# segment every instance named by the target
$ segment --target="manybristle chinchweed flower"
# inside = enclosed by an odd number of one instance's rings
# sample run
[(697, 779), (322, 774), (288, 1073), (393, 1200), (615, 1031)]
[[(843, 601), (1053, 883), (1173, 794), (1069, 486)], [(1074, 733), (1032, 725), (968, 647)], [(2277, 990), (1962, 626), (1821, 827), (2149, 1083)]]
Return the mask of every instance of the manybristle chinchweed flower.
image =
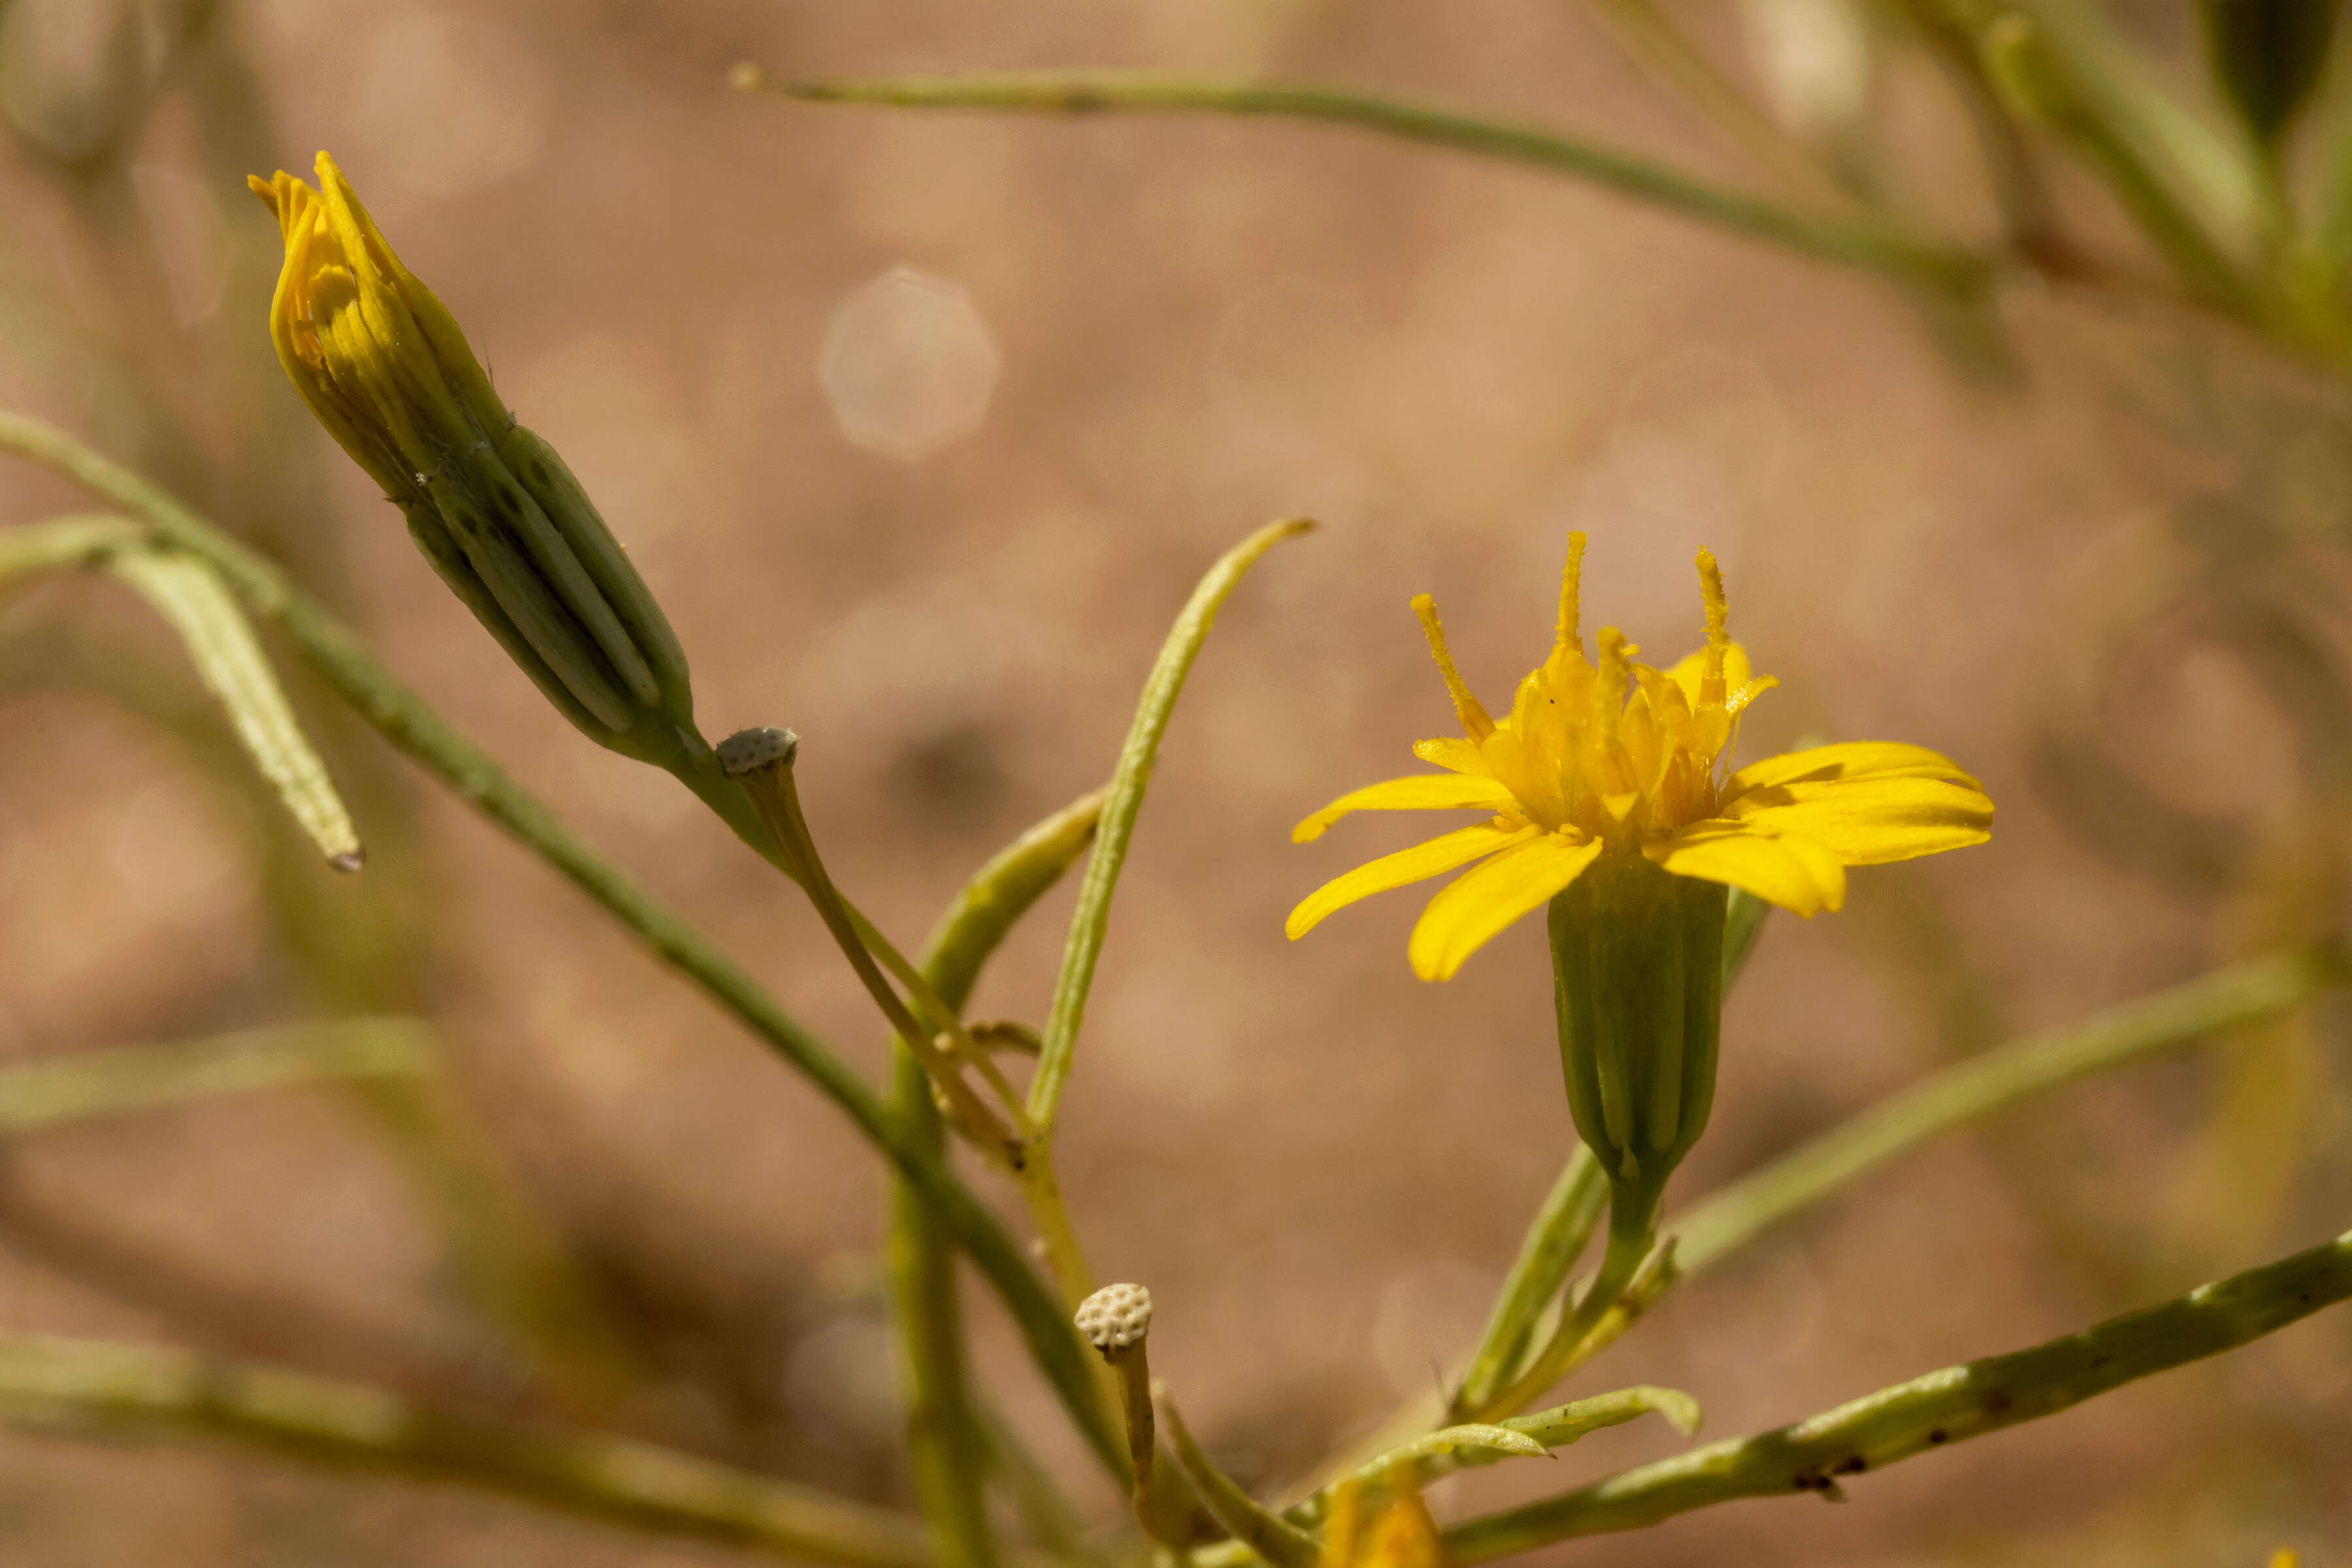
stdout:
[(1603, 628), (1588, 660), (1579, 631), (1579, 575), (1585, 537), (1571, 533), (1552, 652), (1520, 682), (1507, 714), (1491, 717), (1459, 677), (1429, 596), (1412, 602), (1465, 734), (1418, 742), (1415, 754), (1444, 770), (1378, 783), (1343, 795), (1297, 826), (1296, 841), (1316, 839), (1338, 818), (1358, 810), (1467, 808), (1485, 819), (1355, 868), (1308, 895), (1287, 919), (1294, 940), (1339, 908), (1375, 893), (1469, 867), (1430, 901), (1409, 940), (1409, 961), (1423, 980), (1447, 980), (1474, 952), (1517, 919), (1548, 904), (1563, 1068), (1574, 1124), (1612, 1181), (1612, 1241), (1600, 1280), (1578, 1315), (1585, 1325), (1631, 1278), (1651, 1241), (1664, 1183), (1703, 1131), (1712, 1102), (1718, 1045), (1726, 889), (1737, 888), (1805, 917), (1843, 905), (1846, 867), (1906, 859), (1987, 840), (1993, 807), (1976, 781), (1936, 752), (1888, 742), (1828, 745), (1727, 770), (1741, 712), (1771, 685), (1730, 637), (1721, 574), (1708, 552), (1696, 556), (1706, 626), (1705, 646), (1665, 671), (1634, 662), (1636, 650), (1616, 628)]

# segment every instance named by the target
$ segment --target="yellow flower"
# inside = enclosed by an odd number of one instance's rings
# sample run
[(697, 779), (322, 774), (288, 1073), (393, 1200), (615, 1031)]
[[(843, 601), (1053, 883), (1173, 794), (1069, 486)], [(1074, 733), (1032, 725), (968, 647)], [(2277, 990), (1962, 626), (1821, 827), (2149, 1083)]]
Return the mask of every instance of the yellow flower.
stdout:
[(1341, 1481), (1333, 1493), (1324, 1520), (1318, 1568), (1444, 1568), (1446, 1559), (1441, 1538), (1424, 1500), (1411, 1484), (1410, 1466), (1398, 1466), (1372, 1483), (1352, 1477)]
[(519, 424), (499, 397), (451, 313), (399, 260), (330, 156), (318, 154), (316, 190), (286, 172), (247, 183), (278, 218), (286, 252), (270, 313), (271, 339), (284, 371), (320, 422), (399, 506), (429, 563), (564, 715), (601, 745), (661, 764), (708, 752), (693, 725), (689, 676), (683, 651), (656, 603), (572, 473), (547, 442)]
[(1587, 661), (1579, 633), (1578, 578), (1585, 536), (1570, 534), (1554, 649), (1519, 685), (1509, 713), (1493, 719), (1467, 689), (1452, 659), (1428, 595), (1412, 602), (1466, 735), (1419, 742), (1414, 753), (1446, 771), (1390, 780), (1347, 794), (1297, 825), (1295, 842), (1314, 840), (1339, 817), (1359, 810), (1473, 808), (1488, 819), (1360, 866), (1313, 892), (1288, 916), (1286, 933), (1296, 940), (1336, 910), (1372, 894), (1471, 866), (1431, 900), (1410, 938), (1409, 959), (1423, 980), (1444, 980), (1504, 927), (1562, 892), (1602, 856), (1639, 856), (1673, 875), (1737, 887), (1804, 916), (1842, 906), (1845, 867), (1901, 860), (1985, 841), (1994, 808), (1976, 781), (1934, 751), (1894, 742), (1848, 742), (1770, 758), (1725, 773), (1742, 710), (1777, 681), (1753, 674), (1746, 652), (1729, 637), (1721, 574), (1708, 552), (1697, 555), (1706, 627), (1706, 646), (1664, 672), (1633, 661), (1636, 650), (1615, 627), (1600, 632), (1597, 662)]
[(319, 190), (281, 170), (269, 181), (249, 176), (248, 184), (278, 218), (285, 247), (285, 261), (272, 301), (269, 330), (280, 363), (322, 425), (396, 501), (425, 500), (425, 482), (449, 454), (513, 423), (450, 313), (401, 263), (330, 156), (322, 151), (316, 161)]

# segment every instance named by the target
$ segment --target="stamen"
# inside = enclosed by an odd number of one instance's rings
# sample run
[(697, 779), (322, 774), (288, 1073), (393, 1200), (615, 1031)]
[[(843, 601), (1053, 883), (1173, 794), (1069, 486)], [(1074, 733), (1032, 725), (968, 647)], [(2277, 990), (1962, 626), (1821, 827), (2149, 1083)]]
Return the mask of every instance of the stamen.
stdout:
[(1702, 674), (1700, 698), (1702, 705), (1718, 705), (1726, 701), (1726, 657), (1730, 642), (1727, 631), (1727, 605), (1721, 572), (1712, 553), (1703, 547), (1696, 553), (1696, 564), (1700, 576), (1706, 626), (1706, 656)]
[(1587, 536), (1580, 531), (1569, 534), (1556, 635), (1555, 652), (1572, 648), (1581, 653), (1580, 619), (1580, 563), (1587, 542)]
[(1448, 650), (1432, 597), (1424, 593), (1412, 600), (1412, 609), (1420, 620), (1433, 658), (1438, 666), (1466, 735), (1475, 742), (1482, 742), (1495, 731), (1494, 721), (1465, 685)]

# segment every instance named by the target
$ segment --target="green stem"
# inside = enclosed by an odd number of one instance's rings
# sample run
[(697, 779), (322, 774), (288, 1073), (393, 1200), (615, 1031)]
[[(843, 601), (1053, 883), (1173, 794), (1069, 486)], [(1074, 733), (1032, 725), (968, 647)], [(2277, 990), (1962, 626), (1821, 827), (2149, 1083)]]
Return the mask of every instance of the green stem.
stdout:
[[(737, 1542), (780, 1557), (869, 1568), (931, 1568), (937, 1560), (918, 1521), (637, 1440), (596, 1433), (485, 1421), (430, 1409), (372, 1386), (320, 1378), (264, 1363), (227, 1362), (170, 1348), (27, 1336), (0, 1337), (0, 1412), (12, 1424), (146, 1430), (230, 1438), (309, 1461), (461, 1483), (652, 1530)], [(1055, 1562), (1028, 1554), (1033, 1568)]]
[(1070, 114), (1150, 111), (1280, 117), (1320, 121), (1519, 163), (1579, 178), (1643, 202), (1824, 261), (1858, 268), (1956, 296), (1973, 297), (1990, 283), (1990, 268), (1982, 257), (1874, 220), (1809, 214), (1708, 183), (1616, 150), (1530, 126), (1496, 121), (1454, 109), (1389, 99), (1346, 89), (1307, 84), (1245, 83), (1089, 70), (773, 82), (756, 67), (742, 66), (734, 72), (738, 87), (812, 101)]
[(1312, 529), (1312, 521), (1296, 519), (1269, 523), (1223, 556), (1201, 581), (1171, 628), (1148, 679), (1103, 805), (1097, 842), (1081, 887), (1028, 1095), (1028, 1113), (1041, 1141), (1050, 1141), (1107, 930), (1112, 900), (1161, 740), (1184, 682), (1223, 604), (1250, 567), (1274, 545)]
[(268, 1027), (198, 1040), (91, 1050), (0, 1068), (0, 1135), (16, 1135), (66, 1124), (184, 1103), (199, 1098), (320, 1082), (372, 1079), (415, 1079), (438, 1071), (438, 1055), (431, 1031), (417, 1019), (351, 1017)]
[(343, 624), (270, 563), (171, 497), (43, 422), (0, 411), (0, 448), (20, 453), (124, 508), (147, 525), (158, 544), (200, 558), (213, 568), (250, 613), (278, 626), (320, 679), (381, 734), (526, 847), (541, 858), (648, 945), (661, 961), (695, 984), (834, 1102), (920, 1193), (1004, 1300), (1034, 1359), (1098, 1458), (1122, 1484), (1128, 1473), (1123, 1444), (1106, 1418), (1076, 1332), (1001, 1224), (859, 1078), (710, 942), (562, 827), (545, 805), (512, 782), (488, 755), (462, 737), (371, 656)]
[(1244, 1543), (1274, 1568), (1313, 1568), (1320, 1554), (1320, 1544), (1314, 1535), (1259, 1504), (1232, 1479), (1210, 1461), (1195, 1442), (1162, 1384), (1154, 1390), (1175, 1461), (1208, 1512), (1238, 1542)]
[(1654, 1187), (1631, 1192), (1622, 1186), (1613, 1192), (1611, 1231), (1600, 1268), (1572, 1310), (1565, 1313), (1546, 1343), (1501, 1393), (1465, 1412), (1468, 1420), (1486, 1421), (1526, 1408), (1573, 1368), (1590, 1357), (1582, 1350), (1609, 1312), (1624, 1299), (1655, 1245), (1657, 1194)]
[(1448, 1420), (1459, 1422), (1487, 1405), (1521, 1357), (1541, 1315), (1559, 1298), (1578, 1257), (1582, 1254), (1604, 1211), (1609, 1185), (1590, 1148), (1580, 1142), (1562, 1170), (1529, 1230), (1504, 1285), (1481, 1341), (1449, 1405)]
[(1717, 127), (1759, 168), (1798, 198), (1836, 211), (1851, 211), (1859, 204), (1780, 122), (1763, 111), (1650, 0), (1595, 0), (1594, 8), (1624, 45)]
[(1709, 1196), (1666, 1228), (1679, 1238), (1677, 1256), (1683, 1273), (1696, 1273), (1852, 1180), (1937, 1135), (2035, 1095), (2168, 1048), (2294, 1010), (2352, 979), (2352, 967), (2342, 950), (2324, 947), (2276, 954), (2222, 968), (2189, 983), (2131, 1001), (2073, 1027), (2017, 1041), (1937, 1073)]
[[(915, 1189), (901, 1178), (892, 1185), (888, 1245), (891, 1291), (909, 1391), (907, 1417), (911, 1467), (943, 1561), (952, 1568), (992, 1568), (999, 1557), (985, 1502), (991, 1443), (971, 1392), (950, 1240)], [(1091, 840), (1102, 801), (1097, 791), (1038, 823), (983, 866), (961, 890), (927, 942), (921, 961), (924, 976), (943, 1005), (961, 1011), (985, 962), (1021, 916), (1058, 879)], [(936, 1157), (944, 1157), (944, 1130), (931, 1098), (930, 1074), (903, 1040), (893, 1041), (894, 1106)]]
[(1812, 1492), (1837, 1498), (1840, 1481), (1940, 1447), (2056, 1414), (2133, 1381), (2243, 1345), (2352, 1295), (2352, 1232), (2333, 1241), (2207, 1286), (2180, 1298), (2030, 1349), (1942, 1369), (1779, 1430), (1716, 1445), (1628, 1471), (1570, 1493), (1454, 1526), (1444, 1535), (1453, 1560), (1467, 1564), (1523, 1552), (1562, 1539), (1648, 1526), (1677, 1514), (1736, 1499)]

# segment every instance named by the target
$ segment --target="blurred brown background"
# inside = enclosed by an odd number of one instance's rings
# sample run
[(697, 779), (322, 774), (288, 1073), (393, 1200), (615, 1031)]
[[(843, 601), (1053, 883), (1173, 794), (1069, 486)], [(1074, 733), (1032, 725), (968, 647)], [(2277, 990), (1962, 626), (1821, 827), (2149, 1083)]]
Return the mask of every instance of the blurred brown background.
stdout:
[[(1468, 1340), (1569, 1141), (1538, 927), (1524, 923), (1438, 988), (1405, 967), (1412, 896), (1376, 900), (1290, 946), (1280, 919), (1302, 892), (1419, 826), (1367, 820), (1293, 849), (1288, 825), (1451, 724), (1405, 600), (1433, 591), (1473, 683), (1497, 700), (1545, 647), (1565, 531), (1591, 531), (1586, 608), (1669, 660), (1699, 635), (1693, 548), (1724, 559), (1737, 632), (1783, 683), (1748, 723), (1749, 757), (1811, 735), (1917, 741), (1974, 768), (2002, 812), (1989, 847), (1858, 876), (1843, 916), (1773, 921), (1729, 1013), (1716, 1123), (1676, 1187), (1696, 1194), (1953, 1058), (2300, 934), (2333, 898), (2327, 760), (2344, 713), (2294, 700), (2236, 626), (2274, 611), (2324, 674), (2345, 631), (2342, 394), (2195, 322), (2029, 291), (2008, 300), (2009, 363), (1960, 354), (1895, 292), (1537, 174), (1325, 129), (1168, 120), (1057, 122), (796, 107), (726, 89), (736, 59), (793, 72), (1111, 64), (1331, 78), (1478, 101), (1743, 178), (1739, 165), (1566, 0), (1221, 0), (1208, 5), (153, 4), (17, 0), (0, 23), (0, 404), (52, 418), (207, 507), (362, 620), (394, 668), (871, 1073), (882, 1063), (871, 1009), (792, 890), (663, 775), (594, 749), (564, 725), (433, 578), (369, 483), (303, 417), (263, 329), (278, 236), (240, 181), (331, 149), (404, 258), (464, 321), (509, 403), (579, 470), (687, 640), (706, 727), (795, 725), (810, 814), (841, 881), (908, 942), (989, 849), (1105, 775), (1165, 623), (1214, 553), (1265, 519), (1305, 511), (1327, 527), (1266, 561), (1228, 606), (1175, 719), (1126, 878), (1066, 1114), (1065, 1182), (1098, 1270), (1155, 1290), (1154, 1356), (1221, 1459), (1271, 1486), (1429, 1383)], [(73, 577), (0, 598), (0, 1059), (16, 1060), (351, 1010), (423, 1011), (446, 1037), (451, 1092), (416, 1107), (327, 1088), (225, 1099), (0, 1146), (0, 1329), (189, 1342), (506, 1410), (550, 1398), (437, 1215), (493, 1215), (576, 1287), (572, 1349), (619, 1377), (606, 1421), (733, 1462), (903, 1503), (889, 1348), (877, 1299), (878, 1163), (814, 1095), (555, 879), (298, 683), (371, 845), (362, 877), (320, 868), (234, 753), (167, 634), (113, 584)], [(1906, 1160), (1678, 1297), (1576, 1387), (1660, 1381), (1695, 1392), (1717, 1436), (1780, 1423), (1938, 1364), (2021, 1345), (2338, 1232), (2352, 1206), (2342, 1040), (2326, 1018), (2066, 1093)], [(2338, 1313), (2058, 1419), (1854, 1483), (1852, 1503), (1748, 1502), (1549, 1555), (1622, 1563), (2245, 1564), (2290, 1542), (2328, 1563), (2352, 1539), (2352, 1321)], [(751, 1559), (418, 1484), (325, 1474), (231, 1449), (0, 1434), (0, 1560), (12, 1564), (710, 1565)], [(1886, 54), (1870, 91), (1900, 155), (1879, 173), (1948, 225), (1983, 221), (1960, 111), (1915, 58)], [(1450, 1513), (1552, 1490), (1673, 1448), (1648, 1423), (1440, 1491)], [(1041, 1015), (1070, 900), (1065, 888), (1003, 952), (977, 1016)], [(984, 1377), (1050, 1458), (1095, 1486), (1057, 1414), (982, 1303)], [(1759, 22), (1721, 0), (1675, 13), (1742, 71)], [(16, 466), (0, 472), (0, 523), (80, 504)], [(2188, 24), (2153, 5), (2126, 20), (2178, 52)], [(452, 1167), (506, 1199), (432, 1198)]]

